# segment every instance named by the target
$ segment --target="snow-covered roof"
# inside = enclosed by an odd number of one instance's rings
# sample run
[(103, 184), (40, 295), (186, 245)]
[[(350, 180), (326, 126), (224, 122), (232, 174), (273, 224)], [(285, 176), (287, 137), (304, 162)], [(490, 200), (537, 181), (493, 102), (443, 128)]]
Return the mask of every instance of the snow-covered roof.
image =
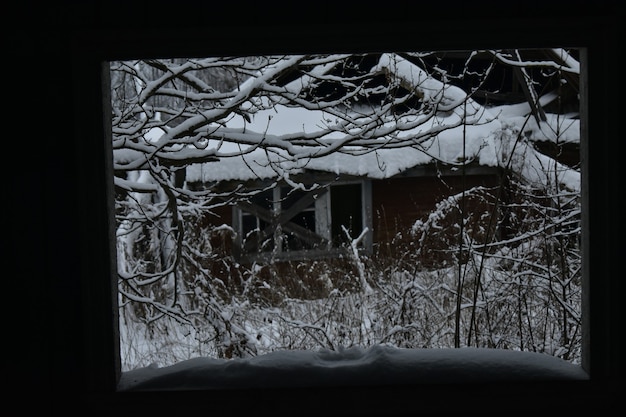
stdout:
[[(485, 166), (503, 166), (507, 164), (510, 149), (517, 138), (517, 132), (523, 129), (527, 138), (534, 141), (555, 141), (555, 132), (560, 131), (559, 141), (578, 142), (580, 138), (579, 120), (548, 115), (548, 120), (539, 124), (532, 118), (528, 118), (528, 106), (515, 105), (484, 109), (481, 115), (481, 124), (455, 127), (444, 131), (417, 147), (382, 148), (364, 153), (333, 153), (317, 158), (294, 160), (257, 148), (226, 142), (215, 142), (208, 145), (215, 147), (216, 153), (225, 155), (219, 161), (192, 165), (187, 170), (187, 180), (204, 182), (226, 180), (242, 180), (275, 178), (285, 171), (294, 174), (306, 169), (359, 176), (375, 179), (389, 178), (408, 169), (436, 161), (457, 165), (463, 161), (463, 142), (465, 142), (465, 160), (472, 159)], [(291, 108), (279, 105), (275, 110), (263, 111), (253, 115), (250, 123), (244, 122), (242, 117), (237, 115), (227, 123), (229, 127), (244, 127), (251, 131), (272, 134), (294, 134), (315, 130), (317, 126), (321, 126), (327, 118), (323, 113), (299, 108)], [(562, 165), (535, 150), (526, 142), (518, 142), (513, 154), (525, 177), (535, 181), (541, 180), (537, 175), (555, 164), (562, 175), (562, 181), (574, 190), (579, 188), (580, 175), (577, 171)], [(408, 136), (415, 132), (409, 130), (402, 134)]]
[[(206, 144), (205, 153), (213, 155), (219, 161), (195, 163), (187, 167), (187, 180), (191, 182), (209, 182), (231, 180), (267, 179), (288, 176), (307, 170), (323, 171), (338, 174), (346, 174), (376, 179), (388, 178), (414, 167), (437, 161), (452, 165), (473, 161), (484, 166), (509, 166), (530, 182), (546, 182), (545, 171), (557, 172), (561, 184), (572, 190), (580, 190), (580, 173), (536, 151), (532, 145), (532, 141), (543, 141), (576, 143), (580, 141), (580, 120), (566, 115), (546, 114), (546, 120), (539, 122), (532, 116), (529, 103), (486, 107), (482, 106), (457, 87), (442, 83), (413, 63), (395, 54), (382, 54), (377, 68), (401, 79), (401, 84), (420, 92), (424, 101), (436, 102), (439, 110), (436, 115), (425, 120), (417, 120), (420, 115), (402, 116), (377, 127), (379, 146), (370, 146), (366, 149), (343, 144), (339, 152), (316, 153), (313, 149), (293, 145), (289, 152), (271, 145), (287, 138), (312, 137), (328, 146), (334, 142), (341, 143), (349, 133), (341, 128), (342, 120), (326, 111), (308, 109), (279, 103), (272, 105), (245, 102), (241, 109), (257, 107), (262, 109), (243, 115), (233, 112), (215, 128), (249, 138), (255, 135), (259, 138), (258, 144), (211, 139)], [(549, 94), (539, 98), (540, 104), (555, 99)], [(115, 158), (125, 159), (121, 151)], [(159, 140), (159, 133), (151, 140)], [(241, 89), (254, 87), (242, 85)]]

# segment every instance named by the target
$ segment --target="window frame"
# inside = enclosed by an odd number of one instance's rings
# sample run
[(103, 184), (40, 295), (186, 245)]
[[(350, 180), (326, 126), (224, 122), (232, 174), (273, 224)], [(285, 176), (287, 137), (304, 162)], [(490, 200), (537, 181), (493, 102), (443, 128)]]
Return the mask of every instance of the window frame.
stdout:
[[(193, 409), (196, 400), (206, 409), (209, 398), (213, 409), (230, 409), (233, 399), (245, 396), (249, 399), (250, 409), (288, 414), (292, 408), (313, 404), (304, 412), (313, 415), (331, 407), (312, 400), (322, 394), (351, 404), (346, 410), (356, 415), (368, 411), (406, 412), (415, 401), (417, 391), (425, 411), (461, 411), (470, 404), (486, 404), (488, 409), (509, 408), (534, 409), (532, 405), (519, 405), (535, 394), (536, 406), (551, 410), (576, 409), (589, 406), (588, 399), (597, 407), (613, 392), (621, 374), (619, 354), (618, 274), (602, 273), (603, 269), (618, 270), (618, 239), (615, 225), (621, 222), (613, 192), (621, 181), (611, 158), (615, 151), (606, 140), (582, 141), (583, 201), (583, 327), (583, 368), (590, 374), (590, 380), (581, 382), (538, 381), (534, 384), (512, 384), (504, 386), (430, 385), (390, 387), (349, 387), (339, 390), (322, 387), (304, 391), (280, 391), (284, 398), (278, 403), (264, 392), (216, 392), (118, 393), (115, 388), (120, 375), (118, 335), (115, 328), (117, 320), (115, 280), (109, 280), (116, 272), (112, 208), (113, 189), (108, 164), (110, 125), (102, 104), (108, 97), (105, 67), (109, 60), (173, 53), (187, 56), (228, 53), (233, 47), (239, 53), (259, 53), (268, 46), (246, 47), (237, 46), (250, 32), (240, 26), (241, 32), (228, 41), (229, 48), (208, 48), (197, 41), (204, 31), (167, 32), (167, 38), (155, 31), (140, 34), (131, 30), (97, 33), (80, 31), (74, 38), (72, 66), (79, 75), (72, 79), (75, 120), (74, 142), (79, 161), (73, 161), (79, 174), (78, 183), (78, 201), (91, 201), (95, 212), (80, 213), (79, 228), (74, 233), (81, 245), (79, 262), (72, 283), (80, 293), (76, 309), (80, 311), (80, 339), (74, 338), (81, 353), (79, 379), (87, 384), (81, 388), (75, 382), (69, 385), (88, 393), (85, 399), (90, 406), (103, 403), (116, 412), (157, 411)], [(610, 88), (605, 81), (611, 78), (610, 49), (614, 28), (602, 25), (602, 19), (568, 17), (536, 26), (532, 34), (525, 30), (527, 21), (507, 23), (506, 27), (492, 22), (488, 29), (476, 28), (474, 40), (406, 41), (416, 36), (395, 28), (391, 37), (376, 29), (359, 41), (345, 39), (330, 46), (330, 39), (339, 39), (342, 30), (339, 26), (321, 36), (329, 49), (386, 47), (407, 48), (494, 47), (509, 40), (505, 35), (494, 41), (490, 36), (500, 29), (512, 36), (513, 44), (540, 47), (548, 34), (553, 44), (572, 45), (585, 50), (583, 61), (589, 59), (585, 75), (593, 86), (588, 92), (586, 79), (581, 83), (589, 116), (582, 126), (584, 137), (618, 137), (615, 118), (607, 120), (603, 105), (610, 97)], [(260, 36), (256, 43), (264, 44), (268, 39), (278, 40), (286, 34), (279, 30), (271, 35)], [(85, 39), (98, 43), (101, 47), (87, 52), (83, 49)], [(296, 36), (307, 39), (312, 48), (321, 41), (309, 38), (304, 31), (296, 31)], [(425, 23), (424, 33), (435, 30), (439, 21)], [(461, 23), (452, 32), (461, 34), (468, 28)], [(522, 41), (515, 31), (526, 34)], [(154, 35), (148, 48), (144, 42)], [(70, 220), (69, 214), (57, 218)], [(366, 47), (364, 39), (374, 42)], [(99, 187), (108, 193), (93, 191)], [(363, 398), (373, 399), (362, 405)], [(70, 359), (69, 351), (62, 357)], [(94, 231), (94, 216), (98, 221)], [(442, 401), (454, 397), (454, 402)]]
[[(243, 217), (251, 217), (255, 219), (258, 226), (263, 221), (268, 228), (268, 223), (250, 211), (255, 209), (247, 204), (255, 204), (247, 201), (245, 205), (239, 204), (233, 205), (232, 210), (233, 228), (236, 233), (233, 249), (235, 257), (238, 261), (249, 263), (257, 262), (266, 263), (277, 261), (289, 261), (307, 259), (332, 258), (345, 254), (344, 250), (333, 242), (332, 192), (333, 188), (348, 185), (360, 185), (360, 229), (354, 239), (362, 232), (366, 231), (358, 246), (359, 250), (363, 253), (368, 254), (372, 252), (373, 245), (372, 210), (372, 189), (371, 180), (366, 178), (341, 180), (334, 179), (327, 182), (323, 178), (329, 178), (327, 174), (323, 173), (316, 182), (323, 184), (321, 190), (305, 191), (309, 193), (317, 193), (312, 210), (315, 214), (315, 231), (309, 230), (327, 241), (319, 247), (308, 249), (286, 251), (281, 248), (277, 248), (278, 240), (284, 237), (285, 232), (279, 237), (274, 234), (272, 247), (268, 250), (247, 251), (243, 246), (249, 231), (245, 230)], [(272, 207), (261, 207), (261, 209), (272, 211), (274, 215), (280, 216), (282, 208), (283, 191), (291, 189), (288, 185), (277, 184), (267, 191), (272, 191)], [(311, 206), (307, 206), (304, 210), (297, 212), (311, 211)]]

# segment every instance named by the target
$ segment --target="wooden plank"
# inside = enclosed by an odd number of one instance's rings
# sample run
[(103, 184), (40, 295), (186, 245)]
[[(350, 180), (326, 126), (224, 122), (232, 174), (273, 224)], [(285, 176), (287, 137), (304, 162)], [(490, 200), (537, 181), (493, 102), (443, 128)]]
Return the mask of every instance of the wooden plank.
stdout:
[[(241, 209), (263, 220), (269, 224), (266, 228), (260, 231), (259, 240), (262, 241), (271, 236), (279, 225), (285, 232), (292, 233), (299, 239), (314, 246), (318, 245), (325, 246), (329, 243), (327, 239), (308, 229), (292, 222), (290, 220), (305, 209), (314, 204), (315, 200), (314, 193), (311, 191), (295, 202), (290, 209), (283, 211), (277, 217), (271, 211), (252, 203), (246, 202), (237, 203)], [(247, 241), (244, 250), (254, 250), (254, 244), (257, 242)]]

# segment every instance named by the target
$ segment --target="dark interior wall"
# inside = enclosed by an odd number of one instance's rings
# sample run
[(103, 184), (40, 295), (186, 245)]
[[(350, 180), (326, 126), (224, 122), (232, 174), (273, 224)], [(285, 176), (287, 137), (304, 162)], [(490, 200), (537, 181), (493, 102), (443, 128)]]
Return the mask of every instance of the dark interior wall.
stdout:
[[(618, 342), (621, 266), (622, 228), (617, 189), (621, 189), (623, 175), (615, 155), (622, 155), (615, 93), (618, 26), (617, 2), (592, 1), (461, 2), (453, 7), (439, 4), (379, 4), (374, 8), (330, 2), (274, 5), (266, 2), (152, 2), (120, 1), (16, 3), (3, 16), (15, 25), (3, 27), (6, 53), (4, 102), (8, 107), (5, 161), (12, 164), (4, 189), (5, 222), (8, 230), (5, 279), (10, 284), (4, 295), (10, 306), (5, 312), (9, 398), (24, 415), (41, 408), (52, 414), (107, 415), (169, 415), (174, 409), (182, 414), (198, 411), (220, 414), (235, 409), (240, 413), (283, 415), (329, 415), (329, 404), (342, 415), (404, 415), (415, 412), (417, 403), (426, 415), (479, 411), (481, 415), (512, 408), (518, 411), (558, 413), (589, 411), (611, 412), (618, 407), (616, 386), (623, 378)], [(122, 397), (115, 393), (113, 315), (111, 296), (110, 220), (107, 210), (103, 116), (100, 64), (104, 60), (144, 56), (252, 53), (282, 53), (377, 49), (463, 48), (545, 46), (546, 41), (556, 46), (589, 46), (589, 177), (590, 266), (594, 272), (589, 300), (593, 313), (592, 384), (583, 386), (549, 385), (537, 392), (538, 386), (476, 387), (355, 387), (272, 393), (161, 393)]]

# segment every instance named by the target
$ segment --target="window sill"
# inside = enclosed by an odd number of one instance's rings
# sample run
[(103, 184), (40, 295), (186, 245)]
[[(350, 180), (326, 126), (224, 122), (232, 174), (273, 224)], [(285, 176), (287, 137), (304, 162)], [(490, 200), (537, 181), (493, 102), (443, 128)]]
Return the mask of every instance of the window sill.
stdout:
[(288, 388), (393, 385), (503, 383), (566, 381), (580, 381), (589, 379), (587, 373), (579, 366), (546, 354), (496, 349), (472, 348), (450, 349), (400, 349), (388, 346), (375, 346), (368, 349), (352, 348), (336, 351), (280, 351), (245, 359), (225, 359), (195, 358), (167, 367), (147, 367), (123, 373), (118, 386), (118, 391), (157, 391)]

